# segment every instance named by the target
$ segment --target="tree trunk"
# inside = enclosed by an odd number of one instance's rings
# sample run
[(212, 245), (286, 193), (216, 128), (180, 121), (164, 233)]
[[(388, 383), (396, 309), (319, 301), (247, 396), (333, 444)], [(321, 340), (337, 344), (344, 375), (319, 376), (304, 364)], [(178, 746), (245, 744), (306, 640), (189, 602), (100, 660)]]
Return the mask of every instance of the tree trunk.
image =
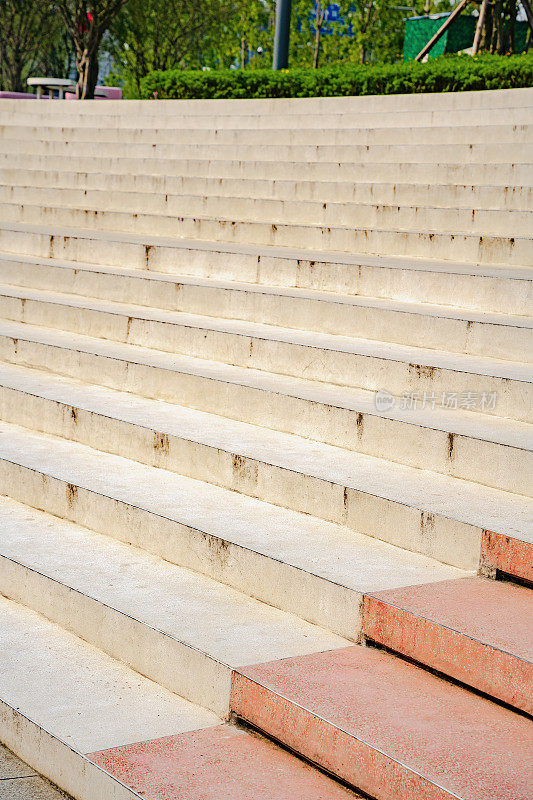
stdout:
[(88, 46), (77, 59), (77, 73), (76, 98), (81, 100), (90, 99), (94, 99), (94, 93), (98, 77), (98, 42), (93, 46)]
[(323, 25), (326, 11), (325, 6), (323, 9), (321, 3), (317, 0), (316, 3), (315, 32), (315, 39), (313, 59), (313, 67), (314, 69), (318, 68), (319, 64), (321, 37), (321, 29)]

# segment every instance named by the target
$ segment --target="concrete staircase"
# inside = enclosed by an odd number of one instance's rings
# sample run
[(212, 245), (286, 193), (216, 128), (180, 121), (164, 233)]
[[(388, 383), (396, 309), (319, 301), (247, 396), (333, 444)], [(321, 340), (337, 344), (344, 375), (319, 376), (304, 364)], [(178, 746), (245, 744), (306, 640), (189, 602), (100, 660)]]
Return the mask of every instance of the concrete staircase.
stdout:
[(532, 481), (533, 89), (441, 95), (258, 101), (0, 103), (0, 639), (0, 741), (77, 800), (345, 800), (363, 795), (382, 800), (529, 800), (532, 791), (533, 581)]

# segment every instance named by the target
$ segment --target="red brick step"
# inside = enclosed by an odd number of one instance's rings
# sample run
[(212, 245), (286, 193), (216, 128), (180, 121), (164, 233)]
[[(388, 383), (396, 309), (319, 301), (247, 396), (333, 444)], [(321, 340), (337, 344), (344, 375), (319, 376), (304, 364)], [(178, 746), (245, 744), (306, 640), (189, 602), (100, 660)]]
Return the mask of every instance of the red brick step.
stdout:
[(223, 724), (217, 726), (174, 736), (122, 746), (89, 755), (90, 759), (146, 800), (263, 800), (357, 800), (360, 796), (273, 743), (256, 734)]
[(375, 593), (364, 598), (363, 624), (366, 637), (528, 713), (533, 713), (533, 592), (529, 589), (512, 583), (469, 577), (460, 579)]
[(378, 800), (531, 800), (531, 766), (533, 759), (532, 727), (529, 719), (382, 650), (353, 646), (345, 649), (247, 667), (234, 674), (232, 690), (232, 709), (239, 716), (313, 762)]

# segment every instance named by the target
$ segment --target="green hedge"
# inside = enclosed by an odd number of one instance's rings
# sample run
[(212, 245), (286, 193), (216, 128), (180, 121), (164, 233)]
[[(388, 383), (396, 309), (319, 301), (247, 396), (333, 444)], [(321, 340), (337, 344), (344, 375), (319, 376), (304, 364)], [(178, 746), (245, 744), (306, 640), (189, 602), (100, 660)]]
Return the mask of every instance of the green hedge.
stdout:
[(299, 68), (279, 71), (267, 70), (232, 70), (186, 71), (177, 69), (151, 72), (142, 81), (142, 98), (152, 98), (156, 92), (159, 99), (236, 98), (342, 96), (457, 91), (526, 87), (533, 86), (533, 54), (504, 56), (484, 55), (473, 58), (469, 56), (443, 56), (421, 64), (413, 61), (374, 65), (348, 65), (320, 68), (316, 70)]

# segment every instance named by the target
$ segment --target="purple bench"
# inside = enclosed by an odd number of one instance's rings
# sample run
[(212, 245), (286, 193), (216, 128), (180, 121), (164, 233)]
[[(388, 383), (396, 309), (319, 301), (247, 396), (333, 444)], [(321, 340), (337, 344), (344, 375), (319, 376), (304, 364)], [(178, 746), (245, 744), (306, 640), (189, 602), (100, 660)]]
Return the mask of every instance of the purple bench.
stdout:
[(38, 99), (36, 94), (16, 92), (5, 91), (1, 90), (0, 93), (0, 99)]
[[(95, 99), (122, 99), (122, 92), (121, 88), (117, 87), (99, 86), (95, 86)], [(69, 91), (65, 93), (65, 99), (69, 100), (76, 99), (75, 92)]]
[[(97, 99), (122, 99), (122, 90), (118, 87), (97, 86), (96, 89), (98, 93)], [(20, 99), (24, 100), (37, 99), (37, 95), (32, 93), (14, 92), (0, 90), (0, 99)], [(76, 97), (75, 92), (65, 92), (65, 99), (75, 99)], [(49, 99), (45, 94), (42, 99)]]

